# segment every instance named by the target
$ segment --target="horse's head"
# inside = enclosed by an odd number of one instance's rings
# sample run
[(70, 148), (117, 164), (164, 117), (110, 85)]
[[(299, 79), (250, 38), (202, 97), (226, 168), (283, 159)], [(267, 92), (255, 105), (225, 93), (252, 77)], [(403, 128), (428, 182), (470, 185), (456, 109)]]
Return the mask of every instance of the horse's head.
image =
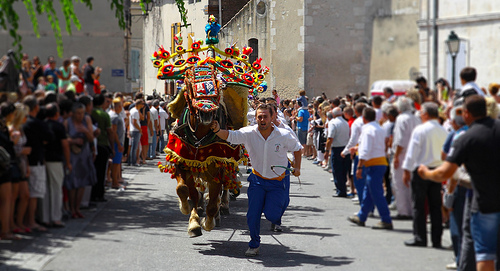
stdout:
[(187, 90), (185, 94), (191, 110), (193, 114), (195, 114), (200, 124), (208, 125), (212, 122), (219, 107), (220, 95), (218, 82), (215, 76), (215, 71), (213, 65), (207, 64), (209, 65), (203, 65), (195, 66), (186, 71), (186, 84)]

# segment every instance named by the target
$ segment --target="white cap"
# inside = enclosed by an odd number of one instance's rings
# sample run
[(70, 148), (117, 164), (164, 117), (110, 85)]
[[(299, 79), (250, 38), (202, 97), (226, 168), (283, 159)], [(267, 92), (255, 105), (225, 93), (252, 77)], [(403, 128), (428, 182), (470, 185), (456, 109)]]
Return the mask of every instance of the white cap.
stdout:
[(81, 80), (77, 77), (79, 76), (73, 75), (72, 75), (70, 79), (71, 82), (73, 82), (77, 81), (81, 83)]

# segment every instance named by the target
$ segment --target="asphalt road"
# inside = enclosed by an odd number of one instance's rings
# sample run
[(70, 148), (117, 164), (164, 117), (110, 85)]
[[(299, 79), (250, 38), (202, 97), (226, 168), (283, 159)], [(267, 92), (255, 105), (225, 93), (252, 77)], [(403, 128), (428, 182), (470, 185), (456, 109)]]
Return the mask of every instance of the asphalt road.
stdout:
[[(141, 167), (125, 167), (124, 176), (130, 183), (125, 192), (107, 191), (108, 202), (99, 204), (97, 208), (84, 211), (85, 219), (68, 220), (65, 229), (53, 229), (44, 234), (24, 235), (21, 241), (0, 241), (0, 270), (206, 270), (315, 270), (445, 270), (445, 265), (452, 262), (452, 250), (404, 247), (403, 241), (412, 238), (411, 221), (394, 221), (394, 231), (371, 230), (370, 226), (378, 222), (378, 218), (369, 218), (366, 227), (358, 227), (345, 220), (360, 208), (349, 199), (333, 198), (333, 184), (330, 180), (331, 175), (306, 160), (302, 166), (301, 186), (296, 178), (292, 177), (290, 205), (283, 218), (284, 232), (276, 233), (270, 231), (270, 222), (263, 218), (261, 222), (261, 246), (260, 255), (254, 258), (246, 258), (244, 254), (248, 246), (249, 237), (246, 224), (247, 190), (246, 174), (242, 178), (242, 193), (235, 201), (231, 201), (231, 215), (223, 216), (221, 226), (196, 238), (189, 238), (187, 234), (188, 216), (180, 214), (175, 188), (176, 183), (168, 174), (160, 173), (156, 166), (157, 161), (151, 161), (150, 165)], [(444, 231), (443, 245), (450, 246), (449, 231)]]

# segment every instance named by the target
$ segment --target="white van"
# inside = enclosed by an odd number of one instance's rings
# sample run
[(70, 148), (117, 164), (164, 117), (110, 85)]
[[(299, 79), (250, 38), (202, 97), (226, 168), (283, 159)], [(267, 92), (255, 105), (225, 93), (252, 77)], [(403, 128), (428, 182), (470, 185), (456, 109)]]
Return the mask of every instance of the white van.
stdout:
[(389, 87), (393, 89), (394, 95), (399, 96), (405, 95), (407, 91), (407, 90), (412, 89), (416, 85), (416, 81), (404, 80), (378, 80), (380, 81), (375, 81), (372, 85), (370, 91), (370, 97), (383, 95), (383, 90), (385, 87)]

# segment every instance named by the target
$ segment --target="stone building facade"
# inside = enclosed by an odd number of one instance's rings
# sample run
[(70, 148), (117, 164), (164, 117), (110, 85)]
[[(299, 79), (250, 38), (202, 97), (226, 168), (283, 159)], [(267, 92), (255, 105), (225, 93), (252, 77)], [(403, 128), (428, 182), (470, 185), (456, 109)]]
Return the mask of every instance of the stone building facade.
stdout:
[(419, 2), (415, 0), (399, 0), (392, 2), (389, 10), (380, 10), (375, 17), (373, 24), (372, 49), (370, 62), (369, 81), (371, 85), (378, 80), (414, 80), (421, 75), (419, 68), (419, 49), (418, 28), (416, 23), (419, 17)]
[[(174, 82), (168, 82), (156, 79), (157, 69), (152, 66), (150, 59), (151, 54), (163, 45), (165, 49), (171, 52), (173, 46), (172, 39), (176, 34), (180, 32), (183, 39), (183, 46), (188, 47), (192, 42), (200, 39), (205, 40), (205, 33), (204, 29), (210, 14), (219, 19), (219, 0), (185, 0), (185, 6), (187, 13), (187, 21), (189, 25), (185, 27), (182, 26), (180, 15), (174, 0), (156, 0), (151, 12), (144, 19), (144, 25), (143, 52), (145, 56), (143, 62), (144, 92), (150, 94), (154, 90), (162, 94), (166, 92), (171, 88), (175, 86)], [(222, 24), (234, 16), (249, 0), (220, 0), (221, 6)]]
[[(40, 38), (36, 37), (25, 7), (21, 1), (16, 1), (14, 7), (19, 15), (19, 32), (22, 36), (23, 52), (28, 54), (31, 60), (33, 56), (39, 56), (43, 64), (46, 64), (48, 56), (56, 56), (57, 67), (62, 66), (63, 59), (70, 58), (74, 55), (80, 56), (83, 65), (87, 57), (92, 55), (95, 59), (94, 65), (103, 68), (100, 81), (111, 91), (131, 92), (134, 87), (138, 89), (141, 73), (133, 81), (130, 73), (132, 69), (129, 65), (140, 65), (140, 59), (132, 63), (131, 49), (134, 48), (139, 55), (142, 51), (142, 41), (139, 45), (135, 41), (135, 37), (142, 36), (142, 26), (135, 28), (140, 22), (140, 18), (134, 17), (134, 24), (130, 24), (135, 35), (129, 35), (130, 42), (127, 42), (127, 35), (123, 35), (125, 31), (119, 28), (115, 14), (107, 1), (92, 1), (93, 9), (89, 10), (83, 3), (74, 3), (74, 9), (81, 25), (81, 29), (72, 28), (72, 35), (68, 34), (65, 29), (63, 15), (58, 1), (54, 2), (54, 7), (57, 12), (62, 33), (64, 52), (62, 59), (57, 56), (56, 43), (52, 30), (46, 16), (37, 16), (39, 25)], [(7, 31), (1, 29), (0, 34), (0, 54), (5, 54), (12, 46), (12, 40)]]
[(456, 59), (455, 80), (456, 88), (460, 88), (459, 73), (464, 66), (471, 66), (477, 68), (478, 76), (476, 82), (482, 87), (487, 87), (490, 82), (500, 82), (500, 54), (497, 49), (498, 33), (500, 26), (500, 2), (495, 0), (474, 1), (470, 0), (420, 0), (420, 17), (418, 21), (419, 33), (420, 69), (423, 75), (430, 79), (432, 83), (441, 76), (451, 81), (452, 61), (447, 49), (446, 42), (451, 31), (455, 32), (461, 40), (461, 47)]

